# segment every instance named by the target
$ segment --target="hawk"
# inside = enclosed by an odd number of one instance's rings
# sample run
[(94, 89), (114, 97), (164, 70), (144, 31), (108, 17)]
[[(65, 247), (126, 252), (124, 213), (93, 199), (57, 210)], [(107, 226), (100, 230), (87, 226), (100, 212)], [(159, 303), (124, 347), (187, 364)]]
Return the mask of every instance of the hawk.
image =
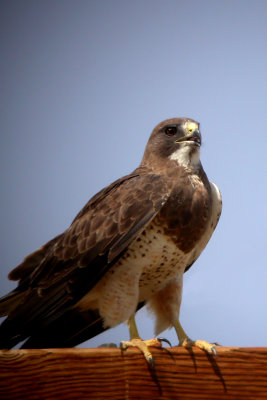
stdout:
[(155, 314), (155, 335), (168, 328), (174, 327), (178, 336), (179, 344), (185, 346), (197, 346), (209, 352), (214, 352), (214, 346), (205, 341), (193, 341), (186, 334), (178, 320), (182, 294), (183, 275), (197, 259), (207, 244), (217, 224), (221, 213), (222, 203), (219, 188), (208, 180), (200, 161), (201, 134), (198, 122), (187, 118), (172, 118), (159, 123), (154, 129), (148, 141), (140, 166), (131, 173), (117, 180), (92, 197), (76, 217), (68, 229), (25, 258), (9, 275), (9, 279), (18, 281), (18, 287), (0, 300), (0, 316), (7, 316), (0, 326), (0, 348), (11, 348), (24, 340), (22, 348), (72, 347), (102, 332), (123, 322), (128, 321), (131, 341), (122, 342), (122, 347), (139, 346), (149, 363), (154, 363), (149, 346), (159, 344), (158, 339), (143, 341), (139, 336), (135, 321), (135, 312), (145, 305)]

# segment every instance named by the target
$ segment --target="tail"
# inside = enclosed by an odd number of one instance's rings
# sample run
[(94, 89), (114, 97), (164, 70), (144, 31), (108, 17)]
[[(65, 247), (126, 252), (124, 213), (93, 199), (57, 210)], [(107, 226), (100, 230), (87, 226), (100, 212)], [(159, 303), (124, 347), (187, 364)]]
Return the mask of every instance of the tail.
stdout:
[(3, 317), (9, 315), (10, 312), (15, 309), (25, 296), (25, 292), (22, 292), (15, 289), (6, 295), (1, 298), (0, 299), (0, 317)]
[(0, 317), (8, 316), (0, 325), (0, 348), (11, 348), (19, 342), (25, 339), (25, 335), (21, 335), (19, 331), (23, 331), (24, 319), (24, 315), (13, 318), (16, 313), (16, 310), (26, 300), (27, 302), (27, 297), (30, 292), (30, 288), (29, 284), (31, 275), (37, 267), (41, 264), (43, 260), (53, 247), (62, 234), (60, 234), (38, 249), (26, 257), (21, 264), (11, 271), (8, 276), (10, 280), (19, 281), (17, 288), (0, 299)]
[(37, 331), (30, 337), (27, 340), (22, 347), (27, 349), (32, 348), (60, 348), (73, 347), (101, 333), (107, 329), (103, 325), (103, 320), (95, 309), (81, 312), (80, 309), (69, 309), (69, 310), (50, 324)]
[[(7, 317), (0, 325), (0, 348), (5, 349), (9, 349), (15, 346), (20, 340), (12, 335), (12, 331), (13, 325), (9, 326), (8, 320), (9, 320), (9, 316), (17, 307), (23, 301), (25, 297), (28, 292), (24, 291), (19, 291), (15, 289), (0, 299), (0, 317)], [(7, 324), (9, 327), (6, 329)]]
[(17, 306), (24, 302), (26, 292), (18, 292), (15, 290), (0, 299), (0, 316), (8, 316), (0, 325), (0, 349), (9, 349), (21, 342), (24, 342), (21, 348), (56, 348), (73, 347), (97, 335), (107, 329), (103, 325), (103, 321), (97, 310), (90, 310), (82, 312), (76, 308), (67, 309), (64, 313), (50, 323), (46, 320), (38, 321), (36, 325), (34, 321), (25, 324), (27, 317), (20, 312), (17, 312)]

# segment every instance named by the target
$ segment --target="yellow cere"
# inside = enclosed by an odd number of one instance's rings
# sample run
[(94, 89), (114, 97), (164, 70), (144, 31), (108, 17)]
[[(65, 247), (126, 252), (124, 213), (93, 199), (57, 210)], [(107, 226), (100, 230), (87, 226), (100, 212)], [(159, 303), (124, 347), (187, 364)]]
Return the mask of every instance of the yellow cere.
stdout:
[(188, 122), (187, 126), (186, 127), (188, 132), (192, 133), (194, 130), (198, 129), (198, 124), (194, 122)]

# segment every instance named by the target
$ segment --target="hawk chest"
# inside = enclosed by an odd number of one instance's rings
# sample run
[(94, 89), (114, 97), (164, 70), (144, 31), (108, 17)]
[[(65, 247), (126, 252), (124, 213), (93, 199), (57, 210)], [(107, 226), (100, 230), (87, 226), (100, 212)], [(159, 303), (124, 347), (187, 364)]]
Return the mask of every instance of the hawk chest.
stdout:
[(180, 250), (171, 238), (165, 234), (164, 228), (157, 223), (157, 219), (154, 219), (136, 240), (135, 242), (131, 244), (123, 258), (122, 263), (126, 261), (129, 268), (129, 264), (133, 266), (139, 271), (139, 301), (143, 301), (147, 300), (155, 293), (164, 287), (167, 281), (175, 277), (182, 277), (184, 270), (187, 265), (190, 254), (187, 254)]
[(211, 211), (211, 203), (209, 190), (206, 186), (197, 176), (190, 181), (185, 181), (184, 185), (180, 184), (178, 188), (173, 190), (172, 194), (161, 210), (148, 225), (128, 247), (124, 253), (90, 293), (90, 298), (101, 298), (104, 305), (100, 307), (104, 316), (106, 312), (101, 309), (111, 308), (111, 303), (118, 302), (123, 309), (135, 307), (137, 302), (149, 300), (153, 294), (162, 289), (168, 281), (174, 278), (181, 280), (186, 267), (194, 261), (198, 243), (205, 234)]
[(209, 192), (200, 179), (194, 178), (193, 182), (183, 188), (183, 190), (174, 190), (172, 195), (169, 200), (159, 213), (139, 236), (128, 248), (116, 267), (124, 268), (128, 270), (134, 270), (138, 276), (139, 284), (139, 301), (145, 300), (163, 287), (172, 278), (182, 279), (182, 276), (187, 265), (192, 262), (197, 244), (202, 236), (205, 232), (208, 220), (210, 216), (210, 207)]

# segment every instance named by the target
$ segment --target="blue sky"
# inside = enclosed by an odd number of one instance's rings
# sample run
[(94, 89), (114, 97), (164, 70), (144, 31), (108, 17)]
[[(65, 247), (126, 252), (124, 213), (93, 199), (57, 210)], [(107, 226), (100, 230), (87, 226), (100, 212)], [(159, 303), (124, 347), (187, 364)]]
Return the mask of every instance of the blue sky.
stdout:
[[(266, 1), (195, 0), (97, 1), (10, 1), (0, 3), (1, 59), (0, 69), (1, 89), (1, 142), (0, 151), (1, 205), (0, 209), (1, 249), (0, 294), (4, 294), (16, 285), (6, 279), (8, 272), (29, 253), (65, 229), (88, 199), (104, 186), (134, 169), (140, 162), (149, 134), (157, 123), (168, 117), (185, 116), (200, 121), (203, 140), (201, 159), (209, 179), (217, 183), (223, 195), (223, 213), (215, 234), (200, 258), (185, 276), (180, 320), (191, 338), (218, 342), (228, 346), (267, 346), (267, 321), (266, 202), (266, 137), (267, 5)], [(118, 342), (128, 338), (127, 327), (122, 325), (82, 345), (95, 346), (104, 342)], [(146, 311), (140, 311), (137, 320), (141, 335), (145, 338), (153, 337), (153, 321)], [(162, 333), (174, 344), (178, 344), (173, 330)]]

